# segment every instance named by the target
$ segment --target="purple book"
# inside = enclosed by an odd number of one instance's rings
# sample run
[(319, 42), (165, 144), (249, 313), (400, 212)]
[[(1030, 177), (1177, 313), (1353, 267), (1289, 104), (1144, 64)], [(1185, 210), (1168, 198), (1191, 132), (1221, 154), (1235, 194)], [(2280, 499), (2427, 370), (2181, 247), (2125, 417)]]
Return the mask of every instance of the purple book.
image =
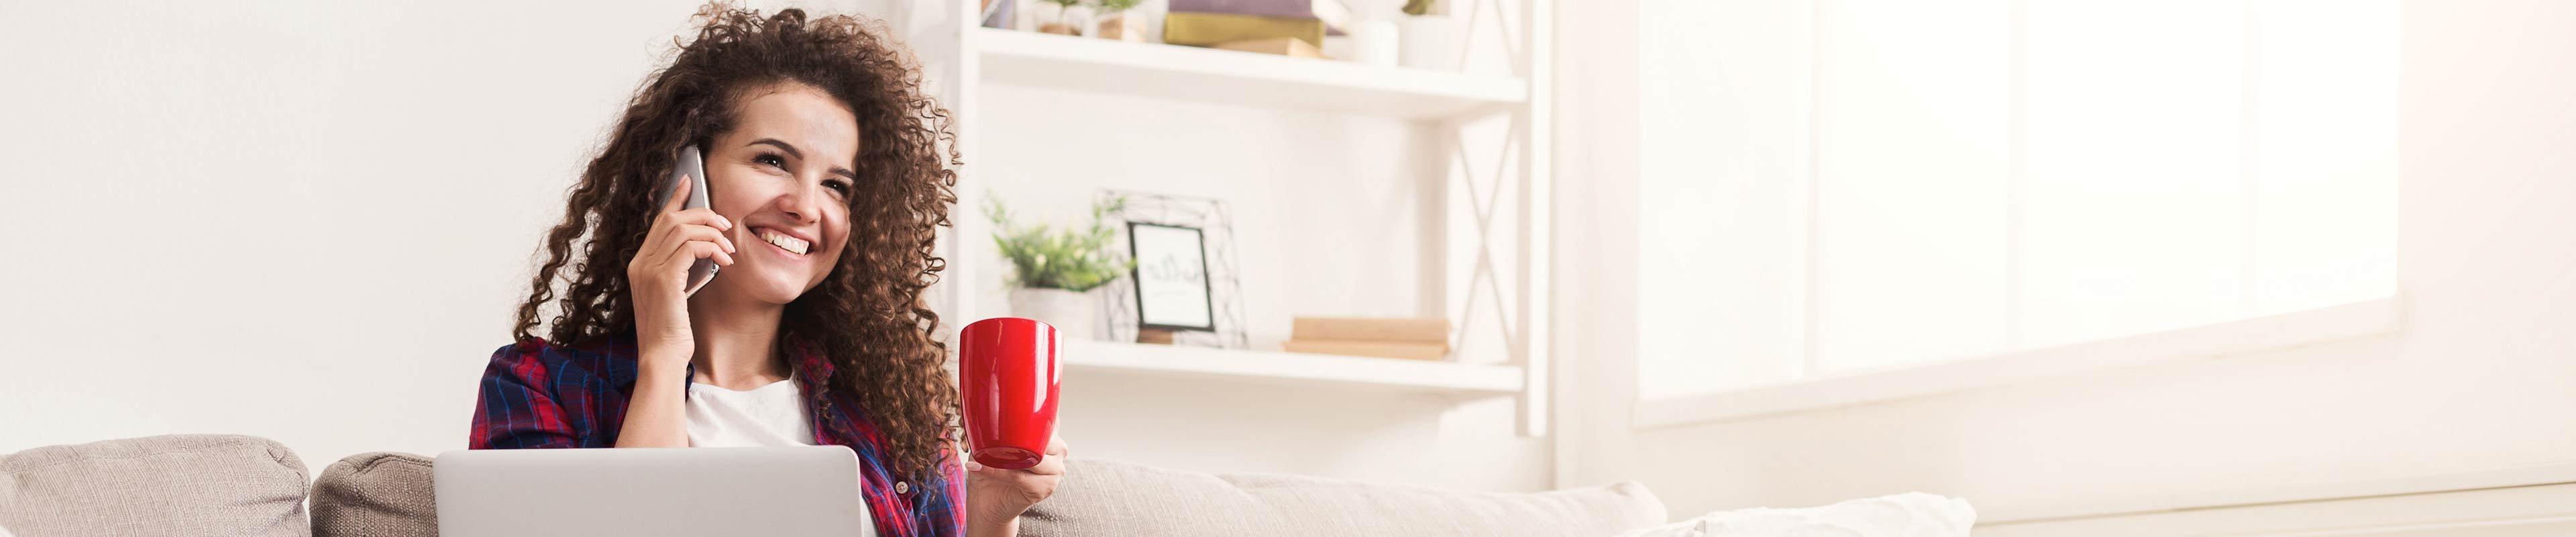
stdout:
[[(1225, 13), (1290, 18), (1317, 18), (1314, 3), (1338, 3), (1338, 0), (1169, 0), (1169, 11), (1182, 12)], [(1329, 8), (1342, 7), (1335, 4)]]

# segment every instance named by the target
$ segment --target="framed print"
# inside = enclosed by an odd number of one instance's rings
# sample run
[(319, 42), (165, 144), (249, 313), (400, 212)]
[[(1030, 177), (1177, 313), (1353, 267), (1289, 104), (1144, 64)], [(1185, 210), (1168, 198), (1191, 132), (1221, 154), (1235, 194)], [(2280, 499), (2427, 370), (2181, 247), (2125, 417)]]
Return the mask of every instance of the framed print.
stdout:
[(1174, 330), (1210, 331), (1216, 328), (1204, 233), (1198, 228), (1130, 221), (1127, 229), (1135, 262), (1132, 275), (1137, 303), (1138, 322), (1141, 327)]
[[(1104, 189), (1096, 192), (1096, 203), (1117, 207), (1108, 214), (1114, 229), (1128, 236), (1115, 239), (1131, 246), (1120, 260), (1140, 268), (1147, 260), (1136, 256), (1181, 251), (1180, 259), (1164, 267), (1180, 267), (1173, 272), (1183, 272), (1194, 263), (1200, 268), (1200, 291), (1192, 291), (1189, 283), (1158, 282), (1153, 285), (1162, 301), (1146, 312), (1140, 303), (1149, 295), (1139, 285), (1140, 271), (1133, 270), (1105, 286), (1108, 338), (1117, 341), (1233, 349), (1250, 349), (1242, 286), (1229, 204), (1220, 199), (1149, 192)], [(1207, 306), (1197, 306), (1200, 292), (1205, 293)], [(1196, 240), (1188, 239), (1184, 231), (1195, 231)], [(1207, 317), (1188, 308), (1198, 307)]]

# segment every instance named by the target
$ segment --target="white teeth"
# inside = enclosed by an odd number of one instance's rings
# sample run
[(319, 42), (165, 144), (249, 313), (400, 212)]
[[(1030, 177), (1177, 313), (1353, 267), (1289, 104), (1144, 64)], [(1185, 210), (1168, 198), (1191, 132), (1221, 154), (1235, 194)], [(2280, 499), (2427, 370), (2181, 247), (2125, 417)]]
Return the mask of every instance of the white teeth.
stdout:
[(810, 244), (806, 241), (769, 230), (762, 230), (759, 234), (760, 238), (789, 252), (801, 255), (807, 253)]

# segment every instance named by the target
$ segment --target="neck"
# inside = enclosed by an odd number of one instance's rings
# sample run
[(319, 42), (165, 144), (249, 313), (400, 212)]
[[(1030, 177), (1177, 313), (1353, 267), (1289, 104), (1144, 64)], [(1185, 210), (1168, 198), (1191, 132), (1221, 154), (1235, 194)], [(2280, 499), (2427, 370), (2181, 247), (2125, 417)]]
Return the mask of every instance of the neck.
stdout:
[(783, 315), (784, 306), (734, 297), (710, 286), (689, 299), (688, 310), (695, 347), (692, 363), (696, 368), (695, 381), (735, 390), (747, 390), (785, 379), (790, 370), (781, 353), (776, 352), (779, 326)]

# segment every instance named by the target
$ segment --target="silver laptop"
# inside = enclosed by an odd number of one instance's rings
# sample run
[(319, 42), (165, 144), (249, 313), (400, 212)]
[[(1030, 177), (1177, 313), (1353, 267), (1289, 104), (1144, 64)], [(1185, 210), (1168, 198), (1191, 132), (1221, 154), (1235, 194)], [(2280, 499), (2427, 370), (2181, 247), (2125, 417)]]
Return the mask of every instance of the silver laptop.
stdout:
[(440, 534), (452, 537), (562, 536), (574, 535), (663, 536), (743, 535), (787, 536), (828, 535), (839, 537), (874, 534), (874, 526), (863, 504), (855, 454), (843, 446), (798, 447), (466, 450), (441, 453), (434, 464), (434, 486)]

